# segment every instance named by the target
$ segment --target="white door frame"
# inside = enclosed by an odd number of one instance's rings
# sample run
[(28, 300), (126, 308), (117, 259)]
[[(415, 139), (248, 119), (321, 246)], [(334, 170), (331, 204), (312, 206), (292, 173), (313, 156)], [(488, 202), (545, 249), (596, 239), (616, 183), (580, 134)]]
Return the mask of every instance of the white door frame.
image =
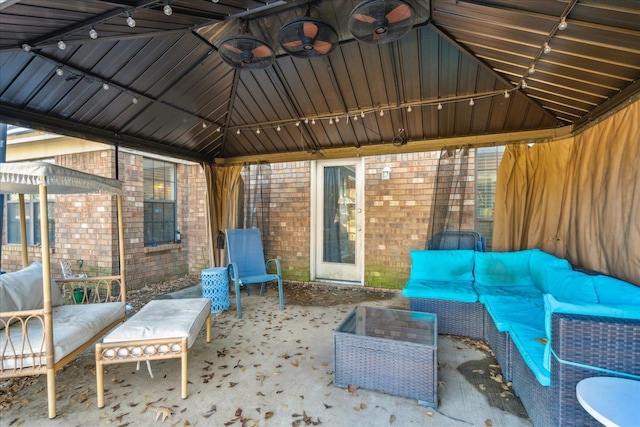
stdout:
[[(365, 171), (363, 158), (349, 158), (351, 159), (317, 160), (311, 161), (310, 168), (311, 187), (310, 196), (310, 280), (324, 280), (334, 282), (364, 285), (364, 244), (365, 228), (364, 189)], [(354, 271), (352, 275), (348, 280), (339, 278), (318, 278), (318, 273), (321, 268), (322, 244), (322, 203), (319, 199), (322, 195), (321, 185), (325, 182), (319, 168), (327, 166), (355, 166), (356, 170), (356, 255)]]

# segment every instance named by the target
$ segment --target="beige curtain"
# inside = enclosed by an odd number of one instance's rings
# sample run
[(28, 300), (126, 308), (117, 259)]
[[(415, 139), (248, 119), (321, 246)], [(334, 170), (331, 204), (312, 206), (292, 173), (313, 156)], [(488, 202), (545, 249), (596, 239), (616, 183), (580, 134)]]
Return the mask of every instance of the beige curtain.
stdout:
[(493, 246), (496, 251), (516, 250), (536, 247), (568, 259), (573, 264), (614, 276), (640, 285), (640, 100), (572, 138), (533, 146), (513, 145), (507, 147), (498, 171)]
[(224, 266), (226, 262), (226, 253), (223, 248), (219, 248), (218, 243), (219, 232), (224, 233), (225, 228), (238, 228), (238, 218), (240, 213), (239, 202), (243, 186), (241, 175), (242, 166), (228, 166), (222, 167), (203, 163), (207, 189), (206, 197), (207, 213), (207, 228), (209, 235), (210, 246), (209, 251), (210, 266)]

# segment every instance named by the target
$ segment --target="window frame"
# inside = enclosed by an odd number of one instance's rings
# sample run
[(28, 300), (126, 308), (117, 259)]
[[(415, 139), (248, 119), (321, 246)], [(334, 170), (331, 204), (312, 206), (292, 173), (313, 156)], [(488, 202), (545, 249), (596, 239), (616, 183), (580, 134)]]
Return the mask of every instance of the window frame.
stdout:
[[(177, 217), (177, 164), (149, 157), (143, 157), (143, 213), (144, 247), (148, 247), (176, 243)], [(165, 169), (171, 168), (168, 177)], [(149, 170), (153, 170), (150, 182)], [(160, 170), (165, 171), (161, 174), (155, 174)]]

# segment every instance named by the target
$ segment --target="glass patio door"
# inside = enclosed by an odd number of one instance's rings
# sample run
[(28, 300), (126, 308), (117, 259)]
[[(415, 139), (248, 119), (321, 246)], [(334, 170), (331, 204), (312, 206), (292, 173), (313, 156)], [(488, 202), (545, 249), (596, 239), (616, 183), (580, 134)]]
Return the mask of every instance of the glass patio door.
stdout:
[(350, 160), (318, 161), (316, 172), (316, 193), (315, 222), (316, 238), (315, 275), (316, 279), (349, 282), (362, 284), (363, 270), (363, 240), (364, 236), (363, 227), (363, 186), (362, 159)]

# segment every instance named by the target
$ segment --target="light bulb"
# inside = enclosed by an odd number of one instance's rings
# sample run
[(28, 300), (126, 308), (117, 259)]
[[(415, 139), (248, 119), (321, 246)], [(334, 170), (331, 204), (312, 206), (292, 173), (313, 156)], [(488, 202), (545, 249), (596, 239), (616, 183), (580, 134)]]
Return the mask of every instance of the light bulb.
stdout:
[(207, 125), (204, 121), (202, 124), (202, 128), (205, 129), (207, 128)]
[(552, 50), (548, 42), (545, 42), (543, 46), (543, 51), (545, 54), (549, 54), (551, 51)]
[(220, 132), (221, 131), (221, 127), (218, 127), (216, 130), (216, 132)]
[(129, 15), (128, 14), (126, 21), (128, 26), (132, 28), (136, 26), (136, 23), (134, 19)]
[(256, 134), (260, 134), (261, 132), (260, 128), (259, 130), (258, 128), (256, 131)]
[(520, 85), (521, 89), (525, 89), (529, 86), (528, 85), (525, 79), (522, 80)]
[(311, 124), (314, 125), (315, 125), (316, 121), (315, 123), (315, 119), (312, 119)]
[(300, 121), (297, 121), (295, 124), (296, 127), (299, 127), (300, 125)]
[(102, 87), (104, 91), (105, 90), (109, 90), (109, 85), (107, 83), (103, 83)]
[(96, 39), (98, 38), (98, 34), (96, 30), (92, 27), (89, 32), (89, 34), (90, 38), (95, 40)]
[(535, 66), (533, 63), (528, 70), (528, 73), (531, 75), (535, 73), (536, 71)]
[(66, 48), (66, 43), (62, 40), (60, 40), (57, 45), (60, 50), (65, 50)]
[(281, 131), (281, 127), (279, 124), (276, 129), (279, 133)]
[(380, 114), (379, 112), (380, 117), (383, 117), (384, 115), (384, 110), (380, 110)]
[(566, 29), (568, 24), (567, 25), (566, 19), (567, 18), (563, 17), (558, 25), (558, 30), (562, 31)]
[(341, 118), (337, 117), (335, 119), (335, 123), (339, 123), (340, 119)]
[(139, 98), (135, 97), (132, 99), (132, 103), (134, 104), (137, 104), (138, 103), (138, 99)]
[(332, 125), (334, 124), (334, 122), (332, 118), (329, 119), (329, 124)]
[(57, 68), (56, 71), (55, 71), (58, 76), (62, 76), (64, 73), (63, 69), (61, 68)]
[(469, 102), (469, 106), (474, 106), (475, 104), (474, 100), (473, 99), (472, 97)]
[(29, 52), (31, 51), (31, 47), (30, 45), (25, 43), (26, 44), (22, 44), (22, 48), (25, 52)]
[(364, 118), (365, 117), (365, 113), (363, 112), (361, 112), (361, 118)]
[(410, 113), (412, 112), (412, 107), (410, 106), (407, 107), (407, 112)]
[(357, 121), (358, 119), (358, 115), (354, 115), (353, 118), (354, 121)]
[(240, 135), (241, 132), (239, 128), (236, 133), (238, 135)]
[(504, 94), (504, 98), (507, 99), (510, 97), (510, 93), (507, 91), (505, 91)]
[(438, 110), (442, 110), (443, 108), (442, 104), (440, 103), (438, 103), (437, 108)]
[(164, 14), (168, 16), (172, 15), (173, 11), (170, 5), (168, 4), (166, 4), (163, 8), (163, 10)]

